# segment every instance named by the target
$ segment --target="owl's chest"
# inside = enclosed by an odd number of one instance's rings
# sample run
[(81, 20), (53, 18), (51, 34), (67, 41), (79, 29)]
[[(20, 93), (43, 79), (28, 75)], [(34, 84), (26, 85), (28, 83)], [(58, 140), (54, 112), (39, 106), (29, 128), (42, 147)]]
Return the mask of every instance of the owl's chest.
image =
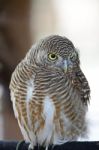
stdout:
[(59, 93), (63, 91), (64, 91), (65, 93), (68, 88), (68, 81), (66, 81), (64, 77), (60, 77), (55, 75), (56, 76), (53, 76), (49, 77), (51, 76), (46, 77), (48, 76), (43, 77), (39, 77), (35, 80), (34, 84), (35, 88), (35, 91), (38, 95), (36, 96), (39, 96), (39, 93), (41, 93), (45, 95), (46, 96), (50, 95), (48, 96), (54, 95), (59, 96)]
[[(54, 143), (57, 143), (57, 137), (60, 139), (65, 137), (66, 139), (68, 136), (68, 135), (67, 131), (70, 130), (71, 123), (70, 122), (76, 117), (75, 108), (70, 99), (71, 99), (71, 92), (73, 95), (73, 90), (70, 86), (68, 82), (64, 82), (64, 80), (57, 80), (57, 83), (55, 79), (49, 82), (49, 79), (42, 80), (39, 78), (40, 79), (36, 81), (30, 80), (27, 82), (25, 88), (26, 86), (25, 94), (21, 92), (19, 94), (20, 100), (17, 101), (17, 107), (16, 107), (19, 114), (21, 114), (21, 117), (19, 117), (21, 123), (23, 119), (24, 121), (24, 125), (27, 124), (30, 133), (32, 132), (36, 134), (38, 141), (38, 143), (42, 144), (45, 140), (47, 144), (48, 143), (51, 143), (51, 139), (54, 140)], [(31, 133), (30, 136), (32, 136)], [(31, 139), (33, 138), (31, 137), (30, 137)]]
[[(64, 80), (64, 78), (60, 78), (55, 76), (56, 77), (49, 79), (51, 78), (37, 78), (37, 80), (32, 80), (34, 79), (29, 80), (26, 84), (27, 89), (26, 92), (24, 99), (26, 101), (23, 101), (31, 107), (31, 109), (34, 108), (34, 110), (38, 110), (38, 113), (42, 114), (42, 110), (43, 112), (47, 106), (47, 112), (48, 110), (51, 114), (51, 108), (48, 106), (52, 106), (49, 104), (53, 104), (53, 105), (55, 108), (55, 110), (57, 113), (58, 114), (65, 109), (70, 106), (72, 101), (71, 100), (71, 92), (73, 97), (73, 90), (70, 86), (68, 82), (69, 81)], [(47, 100), (50, 99), (50, 101)], [(22, 95), (24, 95), (23, 93)]]

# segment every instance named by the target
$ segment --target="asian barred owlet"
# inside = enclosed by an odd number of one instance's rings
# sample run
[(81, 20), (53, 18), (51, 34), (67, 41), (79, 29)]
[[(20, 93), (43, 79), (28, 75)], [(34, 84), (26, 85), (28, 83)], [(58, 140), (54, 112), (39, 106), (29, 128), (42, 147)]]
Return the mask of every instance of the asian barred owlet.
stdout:
[(87, 104), (89, 100), (90, 94), (90, 88), (85, 76), (80, 68), (80, 64), (79, 57), (78, 53), (73, 44), (69, 39), (56, 35), (52, 35), (41, 40), (33, 46), (29, 51), (26, 56), (18, 65), (12, 75), (10, 86), (11, 93), (11, 97), (13, 104), (14, 112), (19, 124), (21, 131), (26, 142), (29, 142), (30, 144), (29, 148), (33, 149), (36, 144), (43, 145), (47, 147), (51, 144), (55, 145), (62, 144), (68, 141), (73, 141), (84, 135), (86, 131), (86, 121), (85, 117), (87, 108)]

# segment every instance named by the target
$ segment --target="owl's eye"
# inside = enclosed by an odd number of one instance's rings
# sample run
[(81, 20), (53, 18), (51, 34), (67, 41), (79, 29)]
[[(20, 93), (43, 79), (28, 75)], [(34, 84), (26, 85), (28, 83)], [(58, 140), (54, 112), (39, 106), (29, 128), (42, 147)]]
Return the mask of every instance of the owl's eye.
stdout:
[(58, 56), (54, 53), (49, 53), (48, 56), (49, 59), (53, 61), (57, 60), (58, 58)]

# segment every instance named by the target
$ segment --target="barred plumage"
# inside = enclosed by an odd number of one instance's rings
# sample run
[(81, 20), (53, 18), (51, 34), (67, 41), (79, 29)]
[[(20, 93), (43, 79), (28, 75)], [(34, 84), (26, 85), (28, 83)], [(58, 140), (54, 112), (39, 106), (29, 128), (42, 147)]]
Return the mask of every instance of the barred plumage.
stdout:
[(38, 143), (40, 145), (44, 145), (47, 147), (51, 144), (61, 144), (70, 141), (76, 140), (82, 136), (86, 133), (86, 122), (85, 117), (87, 108), (87, 104), (89, 100), (90, 94), (90, 89), (87, 81), (85, 77), (80, 68), (79, 57), (77, 51), (71, 41), (64, 37), (59, 36), (50, 36), (40, 41), (31, 48), (26, 56), (19, 64), (12, 75), (10, 86), (11, 93), (11, 97), (13, 104), (14, 111), (23, 135), (25, 140), (30, 143), (32, 148)]

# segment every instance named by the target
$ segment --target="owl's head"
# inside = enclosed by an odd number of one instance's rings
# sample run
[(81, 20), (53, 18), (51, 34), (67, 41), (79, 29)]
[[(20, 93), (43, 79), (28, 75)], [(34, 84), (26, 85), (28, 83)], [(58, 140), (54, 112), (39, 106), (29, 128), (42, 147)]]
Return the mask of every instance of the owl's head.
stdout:
[(31, 63), (35, 63), (38, 66), (42, 68), (43, 67), (56, 70), (61, 70), (65, 72), (68, 70), (72, 70), (74, 67), (79, 65), (79, 60), (78, 53), (75, 48), (71, 41), (65, 37), (62, 37), (57, 35), (54, 35), (47, 37), (41, 40), (32, 47), (30, 51)]

